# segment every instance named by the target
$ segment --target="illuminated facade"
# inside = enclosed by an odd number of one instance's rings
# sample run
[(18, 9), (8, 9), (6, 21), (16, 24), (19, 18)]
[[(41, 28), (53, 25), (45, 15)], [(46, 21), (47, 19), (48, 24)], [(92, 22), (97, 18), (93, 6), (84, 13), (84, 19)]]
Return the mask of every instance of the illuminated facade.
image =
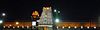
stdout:
[(21, 27), (22, 28), (26, 27), (29, 28), (30, 27), (31, 28), (32, 27), (32, 23), (30, 22), (5, 22), (3, 25), (4, 29), (5, 27), (8, 28), (17, 28)]
[(44, 30), (52, 30), (52, 26), (53, 22), (52, 19), (52, 11), (51, 7), (43, 7), (43, 11), (39, 20), (39, 25), (38, 26), (43, 28), (44, 26)]
[(82, 24), (79, 22), (59, 22), (61, 23), (56, 23), (57, 28), (59, 28), (63, 27), (63, 28), (67, 27), (74, 28), (72, 27), (76, 28), (80, 28), (81, 26), (81, 28), (85, 27), (89, 27), (87, 28), (92, 27), (92, 28), (95, 27), (96, 29), (96, 23), (95, 22), (89, 23), (91, 22), (85, 22)]

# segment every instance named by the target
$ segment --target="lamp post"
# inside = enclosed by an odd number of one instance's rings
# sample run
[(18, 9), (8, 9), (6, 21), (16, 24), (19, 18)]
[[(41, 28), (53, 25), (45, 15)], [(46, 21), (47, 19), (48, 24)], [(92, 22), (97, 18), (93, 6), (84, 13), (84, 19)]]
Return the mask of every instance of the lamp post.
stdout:
[(57, 19), (56, 18), (55, 23), (59, 23), (59, 19)]
[(57, 27), (56, 24), (60, 22), (60, 11), (59, 11), (55, 9), (54, 9), (53, 13), (53, 17), (54, 21), (53, 20), (54, 25), (53, 23), (54, 27), (54, 30), (58, 29), (55, 27)]
[(3, 13), (2, 12), (2, 16), (5, 16), (7, 14)]
[(2, 13), (1, 18), (2, 16), (2, 21), (4, 21), (6, 16), (6, 13)]
[(2, 22), (4, 21), (0, 20), (0, 24), (4, 23)]
[(16, 22), (16, 25), (20, 23), (18, 22)]
[(3, 20), (4, 20), (4, 19), (6, 15), (6, 13), (2, 13), (1, 16)]
[(57, 12), (56, 8), (54, 11), (55, 12)]
[(5, 13), (1, 13), (1, 17), (0, 24), (0, 30), (3, 30), (3, 25), (4, 21), (3, 23), (4, 19), (4, 17), (7, 15)]
[(4, 29), (3, 28), (3, 20), (0, 20), (0, 30)]

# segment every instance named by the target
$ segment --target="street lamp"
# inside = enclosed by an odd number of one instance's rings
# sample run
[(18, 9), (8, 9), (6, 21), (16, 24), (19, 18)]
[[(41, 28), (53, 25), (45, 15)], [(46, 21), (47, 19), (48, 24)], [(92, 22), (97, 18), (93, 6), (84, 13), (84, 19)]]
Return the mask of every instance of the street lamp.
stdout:
[(2, 13), (2, 16), (6, 16), (6, 14), (4, 13)]
[(88, 29), (91, 27), (87, 26)]
[(4, 21), (0, 20), (0, 24), (4, 23), (2, 22)]
[(57, 12), (60, 13), (60, 11)]
[(54, 12), (58, 11), (56, 10), (55, 8)]
[(58, 23), (59, 21), (59, 19), (56, 19), (55, 22)]
[(96, 27), (93, 28), (96, 29)]
[(16, 22), (16, 24), (19, 24), (19, 22)]
[(64, 27), (65, 26), (61, 27), (64, 28)]
[(78, 26), (73, 27), (76, 29), (77, 27)]
[(36, 24), (36, 22), (34, 21), (32, 21), (32, 26), (35, 26)]
[(83, 26), (81, 26), (81, 29), (83, 29)]
[(70, 29), (72, 27), (69, 26), (68, 28)]

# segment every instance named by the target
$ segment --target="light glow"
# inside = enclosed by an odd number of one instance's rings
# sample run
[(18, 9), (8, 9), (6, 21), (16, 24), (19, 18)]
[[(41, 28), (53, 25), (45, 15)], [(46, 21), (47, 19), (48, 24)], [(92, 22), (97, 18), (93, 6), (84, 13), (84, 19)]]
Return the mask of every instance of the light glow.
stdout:
[(89, 25), (87, 28), (89, 29)]
[(57, 28), (58, 30), (58, 25)]
[(13, 26), (11, 25), (10, 25), (8, 26)]
[(81, 29), (83, 29), (83, 26), (81, 26)]
[(19, 28), (19, 26), (16, 27)]
[(69, 26), (68, 28), (70, 29), (72, 27)]
[(21, 27), (24, 28), (24, 26)]
[(16, 22), (16, 24), (19, 24), (19, 22)]
[(2, 19), (1, 21), (0, 19), (0, 24), (3, 23)]
[(56, 12), (56, 10), (53, 11)]
[(52, 27), (52, 25), (37, 25), (41, 27), (47, 26), (45, 27)]
[(13, 28), (15, 28), (14, 26)]
[(36, 24), (36, 22), (34, 20), (32, 23), (32, 26), (35, 26)]
[(74, 28), (76, 29), (78, 27), (75, 26)]
[(64, 28), (64, 27), (65, 26), (61, 27)]
[(26, 27), (29, 28), (29, 26)]
[(96, 27), (93, 28), (96, 29)]
[(10, 28), (10, 26), (7, 27)]
[(51, 8), (46, 8), (47, 10)]
[(2, 12), (2, 16), (5, 16), (7, 14), (3, 13)]
[(56, 19), (55, 22), (58, 23), (59, 21), (59, 19)]
[(60, 11), (57, 12), (60, 13)]
[(49, 10), (51, 8), (49, 7), (43, 7), (44, 10)]
[(4, 26), (3, 26), (4, 28), (6, 27)]
[(34, 11), (32, 14), (33, 16), (36, 15), (34, 16), (39, 16), (39, 15), (38, 11)]

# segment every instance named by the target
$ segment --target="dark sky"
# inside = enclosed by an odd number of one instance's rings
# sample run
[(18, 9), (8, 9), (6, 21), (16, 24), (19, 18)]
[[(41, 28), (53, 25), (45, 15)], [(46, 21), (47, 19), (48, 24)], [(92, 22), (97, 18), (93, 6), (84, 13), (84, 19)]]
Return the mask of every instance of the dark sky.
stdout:
[[(7, 15), (9, 18), (8, 19), (20, 19), (20, 18), (22, 19), (23, 17), (24, 19), (30, 19), (30, 17), (33, 10), (38, 10), (41, 13), (41, 9), (42, 9), (43, 4), (45, 4), (45, 3), (51, 3), (53, 8), (57, 9), (56, 9), (61, 11), (62, 21), (83, 21), (84, 22), (84, 21), (89, 21), (89, 20), (92, 20), (92, 21), (97, 21), (97, 16), (98, 16), (99, 12), (98, 10), (100, 10), (100, 6), (99, 5), (100, 4), (99, 2), (99, 0), (0, 0), (0, 12), (4, 12), (7, 13)], [(33, 9), (33, 10), (32, 9)]]
[(99, 2), (98, 0), (93, 1), (95, 0), (61, 0), (59, 1), (55, 1), (58, 3), (55, 3), (57, 8), (58, 7), (59, 7), (58, 10), (61, 10), (62, 15), (61, 13), (62, 17), (65, 17), (61, 19), (64, 19), (62, 20), (71, 21), (83, 21), (81, 22), (92, 20), (93, 21), (97, 21), (98, 11), (99, 13), (98, 8), (100, 8), (98, 5), (99, 5), (98, 1)]

